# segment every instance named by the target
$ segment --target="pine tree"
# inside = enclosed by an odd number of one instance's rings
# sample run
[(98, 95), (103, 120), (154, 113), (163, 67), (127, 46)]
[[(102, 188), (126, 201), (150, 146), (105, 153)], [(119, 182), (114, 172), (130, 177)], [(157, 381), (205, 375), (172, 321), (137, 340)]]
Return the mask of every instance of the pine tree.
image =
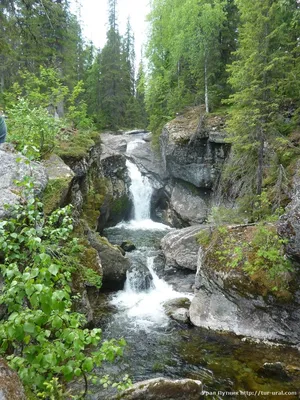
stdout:
[(293, 16), (290, 9), (280, 0), (237, 0), (241, 18), (241, 24), (239, 28), (239, 47), (235, 55), (237, 60), (229, 67), (230, 75), (230, 82), (235, 92), (230, 99), (233, 109), (229, 123), (229, 129), (233, 143), (233, 167), (231, 171), (232, 180), (240, 179), (242, 190), (240, 194), (252, 192), (260, 195), (262, 191), (264, 174), (266, 170), (267, 151), (271, 149), (275, 139), (281, 134), (280, 129), (281, 114), (286, 97), (286, 84), (290, 70), (293, 66), (294, 62), (290, 39), (290, 26)]

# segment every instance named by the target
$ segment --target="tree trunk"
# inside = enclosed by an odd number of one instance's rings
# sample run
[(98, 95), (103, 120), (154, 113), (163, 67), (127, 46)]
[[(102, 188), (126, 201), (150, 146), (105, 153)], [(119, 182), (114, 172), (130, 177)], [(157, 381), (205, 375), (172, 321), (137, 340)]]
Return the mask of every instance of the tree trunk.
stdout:
[(264, 150), (264, 146), (265, 142), (263, 133), (261, 132), (259, 140), (258, 158), (257, 177), (257, 187), (256, 194), (259, 195), (260, 195), (262, 191), (263, 171), (263, 162)]
[(205, 109), (208, 114), (209, 111), (209, 107), (208, 90), (208, 84), (207, 67), (207, 56), (205, 56), (204, 67), (204, 72), (205, 90)]

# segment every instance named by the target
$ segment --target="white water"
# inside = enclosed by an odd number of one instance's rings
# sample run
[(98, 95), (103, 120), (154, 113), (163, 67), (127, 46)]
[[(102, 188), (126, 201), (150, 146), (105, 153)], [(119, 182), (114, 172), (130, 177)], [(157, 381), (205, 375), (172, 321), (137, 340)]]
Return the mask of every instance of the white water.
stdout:
[[(133, 198), (134, 212), (134, 216), (132, 220), (128, 222), (122, 222), (117, 225), (117, 227), (122, 227), (135, 230), (167, 230), (171, 228), (161, 223), (154, 222), (150, 217), (151, 211), (151, 199), (153, 191), (153, 188), (150, 181), (147, 176), (143, 176), (137, 166), (129, 160), (127, 160), (126, 165), (128, 169), (128, 173), (131, 180), (130, 190)], [(137, 144), (143, 142), (140, 138), (128, 143), (126, 154), (134, 154)]]
[[(146, 330), (153, 326), (164, 326), (168, 325), (169, 319), (165, 313), (163, 305), (167, 300), (182, 297), (192, 297), (183, 293), (176, 292), (172, 287), (163, 280), (158, 277), (153, 267), (154, 261), (154, 257), (147, 257), (147, 267), (153, 278), (151, 286), (148, 290), (140, 291), (136, 289), (139, 285), (135, 279), (141, 279), (141, 274), (137, 273), (133, 270), (127, 274), (124, 290), (118, 292), (113, 298), (111, 303), (124, 313), (124, 316), (130, 319), (132, 324)], [(130, 190), (133, 198), (134, 208), (134, 217), (131, 221), (118, 224), (117, 227), (124, 228), (131, 230), (156, 231), (167, 230), (171, 228), (163, 224), (154, 222), (150, 218), (151, 198), (153, 191), (150, 181), (146, 176), (143, 176), (137, 166), (132, 162), (127, 159), (126, 163), (131, 182)], [(127, 149), (127, 154), (133, 154), (137, 143), (142, 141), (138, 139), (128, 144)]]
[(134, 220), (137, 221), (146, 220), (150, 220), (150, 205), (153, 189), (147, 177), (142, 175), (138, 168), (135, 164), (128, 160), (127, 159), (126, 164), (128, 171), (129, 175), (131, 179), (131, 183), (130, 190), (133, 197), (134, 209)]
[(130, 279), (135, 279), (135, 274), (128, 274), (128, 278), (125, 284), (124, 290), (119, 292), (112, 300), (111, 303), (124, 311), (129, 318), (134, 320), (135, 325), (146, 329), (156, 325), (165, 326), (168, 324), (169, 320), (164, 311), (163, 304), (168, 300), (183, 297), (190, 297), (190, 294), (186, 295), (183, 293), (176, 292), (171, 286), (157, 276), (157, 275), (153, 268), (154, 257), (147, 257), (147, 267), (152, 275), (153, 279), (153, 287), (145, 291), (138, 292), (134, 290), (135, 285), (130, 282)]

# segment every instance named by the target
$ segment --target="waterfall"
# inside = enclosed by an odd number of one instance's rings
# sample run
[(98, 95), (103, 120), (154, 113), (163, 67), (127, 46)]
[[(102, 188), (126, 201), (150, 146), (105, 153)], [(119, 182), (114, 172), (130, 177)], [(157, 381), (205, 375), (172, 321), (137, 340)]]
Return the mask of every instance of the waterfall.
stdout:
[[(170, 229), (169, 227), (161, 223), (158, 223), (151, 220), (151, 199), (153, 191), (153, 188), (149, 179), (147, 176), (143, 176), (136, 164), (127, 159), (126, 164), (131, 181), (130, 190), (133, 199), (134, 215), (133, 219), (127, 223), (121, 222), (116, 226), (125, 227), (129, 229), (152, 230), (160, 231)], [(138, 149), (137, 147), (138, 143), (144, 143), (143, 139), (136, 139), (128, 143), (126, 153), (129, 156), (133, 156)]]
[(154, 325), (158, 325), (163, 326), (168, 324), (169, 319), (166, 315), (164, 309), (163, 304), (168, 300), (181, 297), (184, 295), (190, 297), (189, 295), (177, 292), (167, 283), (162, 279), (159, 278), (153, 267), (154, 257), (147, 257), (147, 268), (152, 276), (152, 281), (150, 287), (146, 290), (140, 290), (140, 283), (141, 275), (130, 271), (127, 275), (127, 280), (123, 291), (119, 291), (112, 300), (111, 303), (119, 308), (119, 309), (124, 310), (127, 316), (134, 319), (135, 324), (146, 329)]
[(128, 160), (127, 159), (126, 164), (131, 181), (130, 190), (133, 198), (134, 210), (134, 220), (138, 221), (150, 219), (150, 206), (153, 189), (147, 177), (142, 175), (138, 168), (135, 164)]

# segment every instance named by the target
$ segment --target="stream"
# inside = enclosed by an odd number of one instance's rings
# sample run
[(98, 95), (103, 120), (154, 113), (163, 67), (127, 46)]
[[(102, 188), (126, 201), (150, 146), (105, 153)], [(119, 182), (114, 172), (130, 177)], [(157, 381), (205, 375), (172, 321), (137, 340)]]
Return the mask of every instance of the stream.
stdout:
[[(134, 382), (162, 376), (175, 379), (188, 378), (201, 380), (204, 386), (204, 390), (211, 393), (202, 398), (218, 399), (223, 397), (219, 392), (229, 392), (225, 399), (234, 399), (241, 398), (241, 393), (235, 395), (234, 392), (243, 391), (242, 398), (253, 398), (254, 392), (261, 391), (260, 399), (297, 399), (298, 395), (286, 393), (299, 391), (300, 384), (299, 352), (295, 348), (256, 341), (239, 337), (233, 334), (218, 333), (210, 330), (195, 327), (174, 321), (166, 315), (163, 305), (167, 300), (185, 297), (192, 298), (193, 293), (180, 293), (164, 280), (160, 272), (161, 266), (156, 263), (161, 238), (169, 232), (170, 228), (162, 224), (153, 222), (150, 218), (150, 202), (152, 191), (151, 185), (147, 177), (143, 177), (135, 164), (128, 160), (127, 165), (132, 184), (131, 189), (134, 205), (134, 218), (128, 222), (123, 222), (112, 228), (105, 229), (104, 234), (112, 244), (119, 244), (125, 240), (131, 240), (137, 249), (127, 254), (132, 263), (132, 268), (127, 274), (127, 279), (123, 290), (110, 294), (102, 294), (93, 299), (93, 307), (99, 310), (99, 325), (102, 329), (104, 338), (119, 338), (124, 337), (127, 343), (123, 358), (113, 364), (104, 365), (98, 373), (102, 375), (108, 374), (117, 381), (121, 379), (123, 375), (128, 374)], [(290, 374), (280, 372), (271, 374), (263, 369), (263, 363), (283, 362)], [(108, 399), (110, 392), (94, 385), (88, 399), (93, 400)], [(134, 143), (129, 143), (130, 149), (134, 150)], [(270, 392), (283, 392), (278, 396)]]

